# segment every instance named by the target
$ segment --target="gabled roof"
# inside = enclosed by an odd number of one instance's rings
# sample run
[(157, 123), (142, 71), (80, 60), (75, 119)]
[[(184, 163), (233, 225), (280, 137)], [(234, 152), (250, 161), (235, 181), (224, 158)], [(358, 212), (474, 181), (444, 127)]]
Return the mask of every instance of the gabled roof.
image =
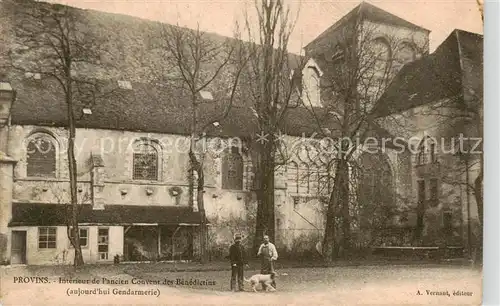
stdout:
[(339, 28), (343, 25), (353, 22), (359, 18), (362, 19), (386, 24), (390, 24), (394, 25), (422, 31), (430, 32), (430, 30), (417, 25), (379, 8), (369, 3), (363, 1), (357, 6), (322, 33), (312, 41), (305, 46), (306, 50), (309, 45), (310, 45), (321, 39), (330, 33), (335, 29)]
[(429, 103), (456, 96), (463, 97), (467, 92), (472, 91), (482, 96), (483, 80), (483, 35), (459, 30), (454, 30), (442, 44), (432, 53), (406, 65), (400, 70), (378, 102), (377, 116), (384, 116), (400, 112)]
[[(133, 205), (105, 205), (104, 209), (98, 210), (94, 210), (90, 204), (80, 204), (79, 223), (126, 225), (141, 223), (166, 225), (189, 224), (196, 225), (201, 223), (201, 214), (198, 212), (194, 212), (192, 208), (187, 206), (155, 206)], [(20, 203), (13, 203), (12, 210), (12, 218), (8, 226), (66, 226), (66, 205), (62, 204)]]
[[(155, 51), (153, 47), (161, 38), (161, 29), (165, 24), (124, 15), (72, 8), (80, 12), (89, 32), (95, 35), (106, 37), (103, 47), (108, 51), (102, 56), (101, 61), (114, 63), (109, 69), (94, 68), (82, 70), (81, 74), (90, 73), (92, 78), (98, 78), (103, 92), (116, 86), (119, 79), (130, 82), (132, 88), (115, 90), (92, 106), (92, 114), (84, 117), (76, 123), (80, 127), (124, 130), (189, 135), (191, 118), (189, 95), (180, 88), (180, 84), (168, 85), (154, 76), (151, 70), (166, 71), (164, 53)], [(66, 127), (66, 107), (61, 90), (55, 81), (42, 76), (40, 80), (29, 79), (10, 72), (10, 81), (18, 93), (18, 97), (12, 108), (12, 124)], [(250, 107), (250, 99), (237, 98), (229, 114), (218, 127), (211, 126), (207, 134), (223, 136), (248, 136), (255, 133), (257, 121)], [(287, 110), (289, 119), (285, 118), (282, 128), (292, 135), (313, 134), (312, 130), (307, 123), (311, 120), (302, 108)], [(219, 119), (227, 104), (218, 96), (216, 99), (200, 106), (199, 112), (202, 116), (200, 125)], [(289, 68), (295, 70), (295, 76), (299, 83), (304, 57), (289, 52), (288, 57)], [(204, 33), (206, 38), (220, 43), (236, 41), (231, 38), (212, 33)], [(10, 18), (0, 19), (0, 29), (6, 21), (11, 22)], [(206, 90), (214, 94), (217, 89), (208, 86)], [(34, 1), (32, 5), (51, 5)], [(0, 10), (5, 3), (0, 2)]]
[[(82, 9), (74, 7), (69, 7), (76, 15), (78, 20), (84, 25), (86, 33), (95, 36), (97, 42), (102, 43), (100, 48), (105, 51), (100, 54), (100, 60), (105, 67), (93, 67), (82, 72), (84, 73), (91, 72), (93, 77), (100, 79), (108, 79), (112, 78), (142, 83), (146, 83), (157, 80), (159, 76), (154, 72), (171, 70), (172, 68), (165, 59), (165, 52), (161, 47), (164, 37), (163, 33), (165, 28), (174, 27), (179, 28), (174, 25), (127, 15), (104, 12), (90, 9)], [(4, 35), (15, 36), (13, 29), (17, 23), (24, 22), (23, 18), (29, 18), (23, 15), (16, 16), (17, 20), (11, 17), (18, 10), (25, 10), (24, 6), (53, 6), (54, 4), (34, 0), (16, 1), (9, 0), (4, 2), (0, 1), (0, 31), (10, 30)], [(220, 45), (224, 44), (231, 45), (238, 45), (242, 42), (235, 38), (223, 36), (216, 33), (201, 31), (202, 38)], [(292, 53), (288, 53), (288, 64), (291, 69), (297, 69), (301, 64), (302, 56)], [(9, 48), (1, 48), (5, 46), (0, 43), (0, 60), (6, 56)], [(179, 27), (182, 31), (193, 31), (195, 30)], [(12, 42), (13, 38), (9, 37), (7, 44)], [(214, 70), (218, 67), (208, 67)], [(0, 37), (2, 42), (5, 37)], [(214, 66), (218, 64), (215, 60)]]
[[(102, 61), (114, 63), (111, 70), (99, 69), (83, 70), (82, 74), (89, 72), (96, 78), (100, 79), (100, 95), (113, 88), (113, 94), (108, 94), (92, 106), (92, 114), (85, 116), (78, 120), (77, 126), (83, 128), (121, 130), (186, 135), (191, 134), (191, 104), (185, 91), (179, 88), (179, 84), (167, 85), (151, 76), (151, 69), (165, 69), (163, 53), (154, 51), (152, 47), (158, 39), (162, 24), (130, 16), (73, 8), (83, 13), (89, 31), (94, 34), (107, 37), (104, 47), (109, 51), (103, 56)], [(27, 78), (21, 76), (10, 80), (18, 95), (12, 109), (12, 124), (63, 127), (67, 125), (66, 105), (63, 99), (63, 95), (56, 81), (42, 77), (38, 80)], [(250, 137), (259, 132), (256, 118), (249, 102), (245, 97), (238, 97), (228, 115), (218, 126), (209, 126), (206, 132), (210, 135), (226, 137)], [(301, 107), (289, 108), (280, 127), (282, 133), (294, 136), (311, 135), (318, 131), (317, 118)], [(209, 101), (201, 105), (197, 112), (201, 115), (199, 125), (202, 126), (215, 120), (219, 120), (225, 109), (224, 97), (215, 97), (214, 101)], [(321, 121), (321, 125), (332, 130), (337, 130), (337, 121), (324, 109), (315, 107), (314, 112)], [(288, 57), (289, 67), (295, 70), (295, 77), (300, 85), (302, 65), (306, 58), (289, 52)], [(118, 80), (130, 81), (131, 89), (115, 89)], [(232, 39), (211, 33), (206, 33), (207, 37), (220, 42)], [(77, 114), (81, 114), (81, 109), (77, 109)]]

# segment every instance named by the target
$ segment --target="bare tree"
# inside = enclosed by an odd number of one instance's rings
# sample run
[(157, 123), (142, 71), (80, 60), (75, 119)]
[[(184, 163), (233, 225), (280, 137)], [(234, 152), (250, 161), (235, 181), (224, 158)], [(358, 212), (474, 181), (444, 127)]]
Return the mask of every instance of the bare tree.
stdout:
[(85, 23), (85, 15), (79, 10), (58, 4), (54, 5), (32, 1), (4, 1), (4, 5), (11, 19), (16, 36), (16, 45), (10, 55), (10, 66), (18, 70), (33, 76), (38, 75), (44, 80), (55, 82), (60, 94), (66, 105), (67, 122), (66, 126), (69, 135), (67, 149), (70, 191), (70, 199), (67, 205), (67, 231), (68, 237), (75, 250), (74, 265), (79, 266), (84, 264), (79, 238), (78, 220), (79, 210), (79, 202), (77, 190), (78, 175), (75, 154), (75, 142), (77, 121), (79, 117), (78, 112), (84, 107), (96, 103), (97, 99), (105, 96), (99, 83), (91, 76), (79, 73), (80, 69), (91, 68), (100, 65), (100, 52), (99, 47), (102, 42), (90, 31)]
[[(283, 132), (281, 128), (289, 108), (295, 106), (291, 102), (297, 97), (295, 84), (296, 78), (291, 77), (294, 67), (290, 65), (290, 55), (288, 51), (288, 44), (295, 22), (292, 18), (290, 9), (282, 0), (273, 0), (257, 1), (253, 4), (257, 18), (257, 25), (251, 21), (247, 13), (242, 31), (249, 43), (243, 43), (242, 49), (248, 54), (252, 54), (244, 74), (244, 81), (241, 87), (242, 94), (249, 100), (249, 105), (254, 113), (257, 130), (250, 140), (252, 151), (252, 163), (254, 174), (254, 186), (257, 196), (257, 209), (254, 248), (258, 247), (265, 232), (273, 242), (275, 238), (275, 199), (274, 188), (275, 170), (278, 163), (277, 154), (280, 154), (279, 135)], [(300, 62), (297, 68), (300, 72)]]
[[(392, 55), (401, 48), (402, 41), (414, 41), (413, 33), (403, 38), (397, 32), (387, 33), (381, 39), (379, 26), (359, 18), (338, 31), (338, 38), (329, 43), (328, 48), (333, 51), (331, 58), (319, 54), (319, 59), (327, 68), (321, 84), (324, 108), (320, 111), (308, 107), (315, 118), (318, 135), (332, 139), (327, 145), (333, 145), (336, 151), (329, 163), (332, 170), (330, 179), (333, 179), (333, 187), (329, 197), (325, 230), (322, 249), (325, 260), (329, 261), (340, 255), (347, 256), (352, 244), (353, 209), (361, 198), (355, 196), (360, 181), (352, 182), (354, 169), (362, 169), (355, 157), (364, 147), (365, 140), (369, 137), (380, 137), (379, 132), (383, 130), (377, 123), (378, 112), (382, 101), (377, 101), (389, 84), (399, 67), (403, 64), (401, 59)], [(386, 199), (392, 203), (395, 199)], [(303, 103), (309, 103), (306, 98)]]
[(189, 159), (190, 163), (189, 174), (190, 199), (194, 202), (195, 198), (201, 217), (201, 230), (200, 234), (201, 254), (201, 261), (207, 261), (207, 231), (204, 198), (204, 189), (205, 185), (204, 172), (205, 148), (198, 148), (198, 142), (203, 139), (210, 127), (224, 125), (224, 120), (231, 111), (237, 92), (237, 88), (241, 73), (248, 57), (242, 53), (233, 39), (224, 39), (219, 36), (202, 32), (198, 28), (194, 30), (168, 25), (163, 25), (161, 31), (161, 37), (156, 46), (163, 53), (166, 60), (166, 70), (157, 71), (157, 81), (174, 86), (188, 98), (191, 113), (190, 134)]

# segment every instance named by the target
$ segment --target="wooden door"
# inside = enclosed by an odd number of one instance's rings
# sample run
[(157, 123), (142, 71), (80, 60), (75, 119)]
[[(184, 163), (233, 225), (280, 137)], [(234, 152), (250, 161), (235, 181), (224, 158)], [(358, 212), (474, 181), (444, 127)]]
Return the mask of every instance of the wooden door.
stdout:
[(26, 262), (26, 231), (12, 231), (11, 254), (11, 264), (25, 264)]

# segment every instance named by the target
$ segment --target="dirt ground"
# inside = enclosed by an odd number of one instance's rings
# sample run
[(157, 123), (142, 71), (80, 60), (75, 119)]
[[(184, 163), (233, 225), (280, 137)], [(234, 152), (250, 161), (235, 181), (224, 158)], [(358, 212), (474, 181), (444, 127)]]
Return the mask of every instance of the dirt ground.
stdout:
[[(278, 271), (280, 275), (277, 281), (278, 292), (269, 293), (263, 292), (251, 293), (249, 285), (245, 284), (245, 292), (229, 292), (229, 271), (176, 272), (164, 271), (153, 265), (131, 266), (126, 267), (120, 266), (90, 266), (75, 274), (69, 267), (17, 267), (1, 268), (0, 297), (0, 305), (362, 305), (416, 305), (421, 304), (446, 305), (481, 305), (482, 270), (467, 267), (447, 266), (374, 266), (311, 268), (289, 268)], [(70, 279), (91, 282), (88, 284), (73, 284), (61, 283), (60, 277), (64, 280)], [(126, 293), (136, 290), (157, 295), (131, 295)], [(246, 270), (245, 277), (251, 276), (257, 270)], [(92, 284), (92, 280), (99, 280), (100, 284)]]

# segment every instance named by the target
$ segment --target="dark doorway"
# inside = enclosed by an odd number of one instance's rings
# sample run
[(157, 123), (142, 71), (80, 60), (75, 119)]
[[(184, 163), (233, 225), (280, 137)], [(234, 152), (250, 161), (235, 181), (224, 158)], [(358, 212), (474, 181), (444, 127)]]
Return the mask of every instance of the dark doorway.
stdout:
[(11, 264), (26, 264), (26, 231), (12, 231), (11, 257)]

